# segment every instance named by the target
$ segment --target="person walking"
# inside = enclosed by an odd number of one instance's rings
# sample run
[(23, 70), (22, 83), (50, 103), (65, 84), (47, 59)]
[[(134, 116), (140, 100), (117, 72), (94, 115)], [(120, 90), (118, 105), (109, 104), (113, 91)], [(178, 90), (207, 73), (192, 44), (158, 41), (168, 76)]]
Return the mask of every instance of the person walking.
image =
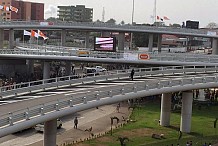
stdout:
[(74, 129), (77, 129), (78, 122), (78, 118), (76, 117), (75, 116), (74, 123)]
[(131, 72), (130, 76), (132, 81), (133, 81), (133, 77), (135, 72), (133, 68), (131, 71)]

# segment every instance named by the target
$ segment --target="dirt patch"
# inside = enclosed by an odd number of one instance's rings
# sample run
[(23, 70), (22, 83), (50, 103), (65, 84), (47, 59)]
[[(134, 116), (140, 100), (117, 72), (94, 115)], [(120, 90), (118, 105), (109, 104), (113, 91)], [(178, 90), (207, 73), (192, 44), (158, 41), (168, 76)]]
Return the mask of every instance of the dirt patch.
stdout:
[(96, 140), (100, 142), (109, 142), (113, 141), (112, 138), (104, 136), (104, 137), (97, 138)]

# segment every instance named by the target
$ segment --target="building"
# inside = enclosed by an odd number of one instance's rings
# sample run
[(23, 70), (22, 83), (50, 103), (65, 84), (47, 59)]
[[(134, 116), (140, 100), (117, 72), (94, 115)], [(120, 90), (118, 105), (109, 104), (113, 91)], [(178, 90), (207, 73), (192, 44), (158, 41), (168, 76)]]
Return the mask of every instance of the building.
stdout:
[(93, 9), (91, 8), (85, 8), (85, 6), (83, 5), (77, 5), (75, 6), (58, 6), (58, 16), (59, 20), (66, 21), (83, 22), (92, 22), (93, 18)]
[(19, 9), (18, 13), (2, 10), (0, 10), (0, 19), (3, 20), (37, 20), (44, 20), (44, 3), (39, 3), (29, 2), (18, 0), (2, 0), (0, 3), (0, 5), (3, 5), (10, 6), (10, 5)]

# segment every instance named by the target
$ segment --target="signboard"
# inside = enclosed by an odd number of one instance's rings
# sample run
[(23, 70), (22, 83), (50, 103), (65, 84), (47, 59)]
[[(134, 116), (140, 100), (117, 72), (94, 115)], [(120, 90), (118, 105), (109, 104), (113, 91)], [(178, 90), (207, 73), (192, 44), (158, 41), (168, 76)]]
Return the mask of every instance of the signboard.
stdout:
[(106, 38), (102, 37), (95, 37), (94, 48), (95, 51), (104, 51), (115, 52), (116, 50), (116, 38), (112, 37), (108, 38), (104, 37)]
[(149, 54), (141, 53), (138, 54), (138, 59), (141, 60), (149, 60), (150, 58)]

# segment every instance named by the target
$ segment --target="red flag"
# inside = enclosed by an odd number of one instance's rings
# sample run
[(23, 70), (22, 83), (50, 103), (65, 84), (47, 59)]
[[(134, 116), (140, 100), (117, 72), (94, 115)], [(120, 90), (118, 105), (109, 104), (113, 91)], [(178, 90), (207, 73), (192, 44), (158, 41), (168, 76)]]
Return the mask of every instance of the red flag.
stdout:
[(170, 20), (168, 17), (164, 16), (163, 19), (166, 20)]
[(31, 36), (33, 37), (37, 37), (37, 39), (39, 35), (37, 34), (39, 33), (34, 32), (36, 31), (31, 30)]

